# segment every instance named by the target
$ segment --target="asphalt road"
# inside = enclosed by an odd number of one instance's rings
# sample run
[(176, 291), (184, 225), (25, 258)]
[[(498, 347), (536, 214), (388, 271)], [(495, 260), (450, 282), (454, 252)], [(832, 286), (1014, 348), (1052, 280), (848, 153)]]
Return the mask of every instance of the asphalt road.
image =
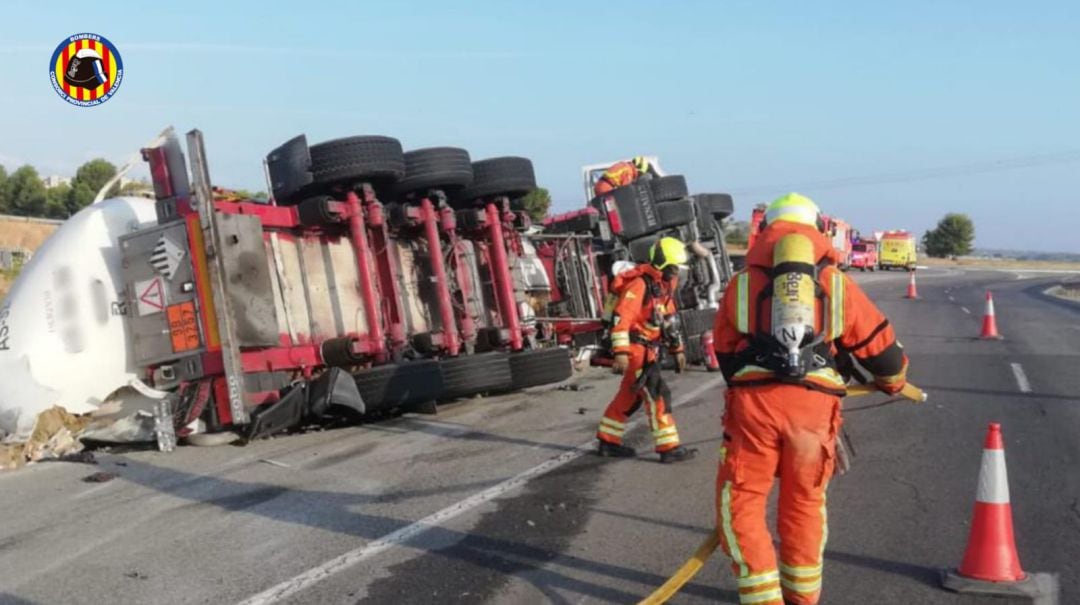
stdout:
[[(616, 384), (611, 376), (594, 369), (572, 381), (581, 391), (546, 389), (449, 405), (437, 416), (410, 416), (365, 426), (279, 438), (245, 447), (183, 448), (169, 455), (148, 451), (98, 454), (99, 465), (42, 464), (0, 477), (0, 603), (608, 603), (635, 603), (682, 563), (713, 525), (713, 501), (723, 386), (717, 375), (696, 371), (672, 379), (681, 437), (702, 450), (698, 460), (675, 466), (658, 465), (641, 426), (630, 437), (643, 453), (636, 460), (607, 461), (588, 454), (585, 447)], [(931, 393), (931, 402), (860, 408), (884, 397), (849, 400), (845, 421), (856, 449), (853, 472), (832, 481), (823, 603), (1003, 603), (996, 599), (960, 597), (938, 589), (938, 570), (958, 564), (966, 538), (986, 423), (1003, 423), (1017, 538), (1024, 569), (1060, 573), (1064, 603), (1080, 602), (1080, 307), (1042, 296), (1051, 276), (930, 270), (920, 273), (920, 301), (903, 300), (905, 275), (860, 273), (857, 277), (896, 325), (912, 361), (912, 380)], [(735, 602), (731, 573), (718, 555), (674, 603)], [(993, 288), (1003, 342), (977, 341), (985, 288)], [(96, 471), (113, 472), (118, 478), (99, 485), (80, 481)]]

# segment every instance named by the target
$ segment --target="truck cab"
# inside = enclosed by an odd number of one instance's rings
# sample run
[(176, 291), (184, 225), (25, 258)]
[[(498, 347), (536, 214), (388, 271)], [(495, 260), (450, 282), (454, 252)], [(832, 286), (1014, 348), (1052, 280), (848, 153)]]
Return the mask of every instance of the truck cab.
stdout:
[(875, 271), (878, 264), (878, 259), (877, 242), (871, 240), (859, 239), (852, 244), (852, 248), (850, 266), (858, 269), (862, 271)]
[(901, 230), (883, 232), (881, 240), (879, 266), (884, 270), (889, 270), (895, 268), (912, 271), (916, 268), (917, 256), (915, 236), (909, 232)]

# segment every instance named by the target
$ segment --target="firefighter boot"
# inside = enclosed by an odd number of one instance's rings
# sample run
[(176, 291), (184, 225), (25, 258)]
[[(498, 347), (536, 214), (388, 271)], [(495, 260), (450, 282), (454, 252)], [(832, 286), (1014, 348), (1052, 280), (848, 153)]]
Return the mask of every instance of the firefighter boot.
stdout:
[(688, 448), (681, 446), (660, 453), (660, 462), (665, 464), (691, 460), (696, 457), (698, 450), (695, 448)]
[(599, 439), (599, 446), (597, 452), (602, 457), (625, 458), (636, 457), (636, 450), (631, 447), (619, 444), (613, 444)]

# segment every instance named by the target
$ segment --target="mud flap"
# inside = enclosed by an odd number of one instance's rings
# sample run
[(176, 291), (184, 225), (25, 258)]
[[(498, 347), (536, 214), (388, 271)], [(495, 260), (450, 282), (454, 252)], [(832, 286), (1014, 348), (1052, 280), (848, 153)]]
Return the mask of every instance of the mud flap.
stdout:
[(313, 419), (320, 419), (327, 415), (360, 416), (366, 412), (366, 407), (353, 377), (347, 372), (339, 368), (331, 368), (316, 380), (311, 386), (307, 416)]
[(282, 431), (298, 425), (304, 418), (308, 406), (309, 384), (301, 383), (295, 386), (277, 402), (258, 407), (251, 415), (251, 421), (247, 426), (243, 436), (245, 441), (250, 441)]

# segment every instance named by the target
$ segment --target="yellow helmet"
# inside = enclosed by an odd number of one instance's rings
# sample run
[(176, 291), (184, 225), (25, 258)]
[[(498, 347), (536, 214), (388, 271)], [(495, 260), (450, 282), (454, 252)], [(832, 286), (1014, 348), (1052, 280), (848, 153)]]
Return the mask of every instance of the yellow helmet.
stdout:
[(650, 167), (650, 164), (648, 160), (645, 156), (636, 156), (632, 159), (632, 163), (639, 173), (643, 174), (649, 171)]
[(676, 238), (670, 237), (663, 237), (656, 242), (650, 250), (649, 259), (652, 266), (661, 271), (668, 267), (683, 267), (687, 265), (688, 261), (688, 256), (685, 244)]
[(766, 209), (765, 218), (763, 225), (770, 225), (777, 221), (786, 221), (815, 227), (819, 230), (824, 231), (824, 219), (818, 206), (809, 198), (797, 193), (788, 193), (770, 203)]

